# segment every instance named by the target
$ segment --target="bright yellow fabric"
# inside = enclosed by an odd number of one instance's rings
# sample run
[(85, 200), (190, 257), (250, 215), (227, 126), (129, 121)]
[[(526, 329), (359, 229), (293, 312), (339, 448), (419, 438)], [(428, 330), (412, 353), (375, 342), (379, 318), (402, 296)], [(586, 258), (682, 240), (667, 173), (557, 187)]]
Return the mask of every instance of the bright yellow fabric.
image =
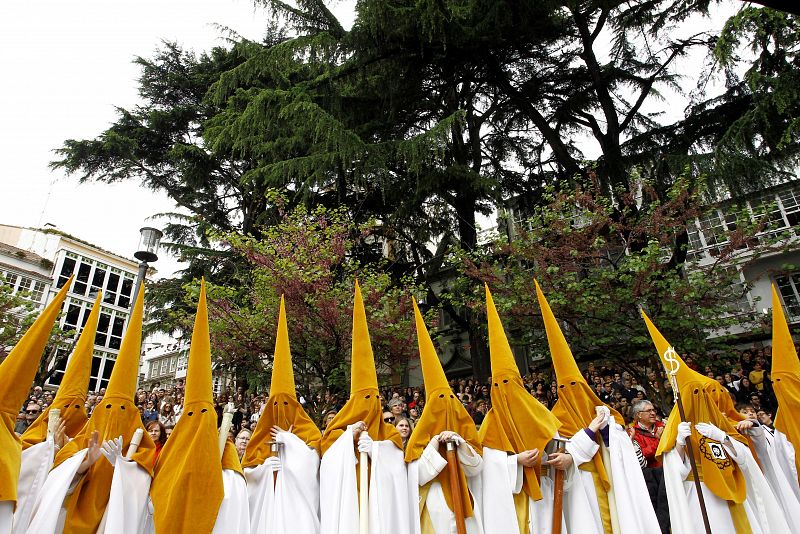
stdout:
[(238, 452), (236, 449), (234, 444), (229, 440), (227, 440), (224, 447), (221, 462), (223, 471), (226, 469), (235, 471), (244, 476), (243, 468), (238, 456)]
[[(713, 457), (712, 448), (719, 443), (702, 436), (695, 430), (694, 423), (711, 423), (720, 428), (733, 439), (747, 445), (747, 440), (739, 434), (729, 419), (722, 412), (719, 403), (724, 399), (721, 385), (689, 368), (676, 353), (675, 358), (679, 360), (680, 366), (675, 377), (684, 408), (685, 419), (692, 423), (692, 432), (689, 439), (697, 466), (702, 471), (704, 482), (711, 492), (724, 500), (742, 503), (746, 497), (746, 484), (744, 475), (736, 462), (728, 458), (722, 459)], [(677, 436), (677, 428), (681, 420), (677, 403), (673, 408), (663, 432), (657, 452), (657, 457), (675, 447)], [(642, 315), (665, 369), (669, 372), (670, 367), (663, 355), (671, 346), (643, 311)]]
[(351, 389), (350, 398), (326, 428), (321, 441), (321, 450), (323, 454), (341, 435), (349, 425), (362, 421), (366, 424), (369, 436), (376, 441), (392, 441), (399, 449), (403, 449), (402, 440), (394, 425), (383, 422), (383, 408), (379, 394), (376, 372), (366, 319), (366, 315), (358, 282), (356, 282), (353, 315), (352, 351), (351, 360)]
[[(475, 424), (461, 402), (452, 392), (416, 302), (412, 300), (415, 316), (422, 371), (427, 399), (422, 413), (407, 443), (405, 456), (406, 462), (411, 462), (420, 458), (425, 448), (433, 437), (444, 431), (453, 431), (460, 435), (479, 454), (483, 454)], [(465, 517), (473, 517), (473, 506), (465, 475), (459, 462), (457, 463), (459, 480)], [(453, 497), (451, 486), (449, 469), (445, 467), (438, 476), (448, 507), (453, 511)], [(439, 450), (442, 457), (446, 459), (446, 448), (442, 443)]]
[[(559, 432), (563, 437), (571, 438), (578, 432), (587, 427), (596, 416), (596, 407), (604, 405), (608, 407), (614, 420), (624, 428), (624, 420), (618, 412), (601, 401), (589, 386), (579, 369), (558, 323), (538, 283), (534, 281), (545, 327), (558, 386), (558, 400), (551, 410), (561, 424)], [(600, 453), (595, 455), (592, 461), (594, 471), (599, 477), (606, 492), (610, 489), (610, 482)]]
[(266, 458), (273, 455), (270, 443), (272, 439), (270, 431), (274, 425), (287, 430), (292, 427), (291, 432), (300, 438), (310, 447), (319, 451), (321, 436), (319, 429), (300, 404), (296, 396), (284, 300), (282, 295), (280, 303), (278, 327), (274, 355), (270, 394), (242, 460), (243, 467), (254, 467), (262, 464)]
[(530, 531), (529, 522), (530, 524), (530, 507), (528, 502), (529, 496), (523, 491), (513, 495), (513, 499), (518, 526), (520, 534), (528, 534)]
[(795, 457), (797, 471), (800, 477), (800, 415), (800, 361), (797, 354), (777, 291), (773, 285), (772, 292), (773, 327), (772, 336), (772, 362), (771, 375), (774, 391), (778, 401), (778, 409), (775, 421), (775, 428), (782, 432), (793, 445), (796, 452)]
[(212, 371), (205, 283), (202, 279), (198, 305), (189, 354), (183, 412), (159, 456), (150, 493), (154, 508), (154, 522), (156, 532), (173, 533), (184, 533), (188, 532), (207, 533), (213, 530), (224, 494), (221, 457), (218, 443), (217, 418), (213, 402)]
[(21, 436), (23, 450), (31, 446), (42, 442), (47, 438), (48, 422), (51, 408), (59, 408), (61, 420), (65, 423), (65, 434), (70, 437), (74, 436), (81, 430), (88, 420), (85, 405), (88, 389), (96, 332), (102, 300), (102, 292), (99, 292), (70, 358), (57, 393), (51, 405), (45, 410), (40, 415)]
[(0, 399), (0, 501), (17, 501), (17, 484), (19, 476), (22, 446), (20, 438), (14, 432), (16, 418), (20, 408), (25, 401), (37, 371), (40, 360), (54, 323), (58, 316), (72, 280), (71, 276), (51, 303), (47, 306), (0, 365), (0, 383), (3, 389)]
[[(488, 286), (485, 286), (492, 379), (491, 399), (492, 405), (481, 426), (479, 436), (483, 446), (515, 454), (534, 449), (542, 451), (559, 429), (559, 421), (550, 411), (530, 394), (525, 388)], [(540, 468), (539, 464), (532, 467), (523, 467), (523, 490), (532, 500), (540, 500), (542, 496), (537, 474)]]
[[(133, 401), (136, 390), (136, 382), (141, 345), (144, 289), (142, 285), (130, 316), (128, 326), (109, 383), (106, 393), (101, 402), (94, 410), (90, 419), (74, 439), (60, 450), (54, 461), (54, 468), (87, 446), (93, 431), (98, 432), (100, 442), (123, 436), (124, 447), (126, 451), (134, 432), (138, 428), (144, 429), (139, 412)], [(67, 514), (64, 531), (79, 534), (95, 534), (108, 502), (113, 470), (110, 463), (102, 459), (93, 464), (66, 501)], [(147, 432), (144, 432), (142, 441), (132, 459), (151, 475), (155, 457), (155, 445)], [(134, 374), (133, 380), (123, 374)]]

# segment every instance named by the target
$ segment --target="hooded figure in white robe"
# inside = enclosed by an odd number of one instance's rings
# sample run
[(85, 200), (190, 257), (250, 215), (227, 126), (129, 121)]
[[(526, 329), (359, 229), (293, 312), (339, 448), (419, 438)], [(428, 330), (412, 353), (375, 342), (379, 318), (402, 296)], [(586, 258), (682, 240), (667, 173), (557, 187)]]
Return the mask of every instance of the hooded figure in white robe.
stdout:
[(702, 493), (711, 531), (718, 532), (765, 534), (779, 532), (792, 533), (780, 505), (748, 446), (748, 440), (737, 431), (728, 415), (729, 394), (719, 383), (690, 369), (656, 328), (646, 315), (642, 312), (649, 331), (667, 372), (675, 371), (674, 378), (683, 405), (686, 421), (682, 421), (678, 405), (673, 408), (661, 438), (657, 454), (662, 460), (669, 504), (671, 527), (674, 534), (703, 534), (705, 530), (687, 444), (691, 446), (691, 452), (698, 471)]
[(377, 377), (360, 288), (356, 282), (353, 316), (353, 329), (350, 398), (325, 429), (321, 442), (322, 458), (320, 469), (320, 503), (321, 519), (320, 530), (322, 534), (358, 533), (360, 520), (359, 485), (360, 453), (366, 453), (369, 470), (367, 509), (369, 534), (409, 534), (411, 528), (406, 467), (401, 438), (394, 426), (383, 421), (383, 407), (379, 395)]
[(297, 400), (290, 349), (284, 300), (281, 296), (278, 326), (269, 397), (242, 460), (248, 490), (251, 534), (291, 534), (300, 533), (317, 534), (320, 528), (319, 511), (319, 446), (322, 434)]

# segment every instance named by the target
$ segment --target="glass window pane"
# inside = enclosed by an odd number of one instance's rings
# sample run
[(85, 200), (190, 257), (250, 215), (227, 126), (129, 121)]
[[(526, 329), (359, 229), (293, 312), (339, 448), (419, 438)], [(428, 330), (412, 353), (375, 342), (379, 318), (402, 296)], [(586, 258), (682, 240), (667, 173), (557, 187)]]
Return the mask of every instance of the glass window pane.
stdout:
[(88, 286), (89, 276), (91, 269), (91, 265), (85, 262), (81, 262), (76, 279), (73, 290), (73, 292), (81, 295), (85, 295)]
[(72, 258), (66, 257), (64, 260), (57, 284), (57, 288), (61, 288), (73, 272), (76, 264), (76, 260)]

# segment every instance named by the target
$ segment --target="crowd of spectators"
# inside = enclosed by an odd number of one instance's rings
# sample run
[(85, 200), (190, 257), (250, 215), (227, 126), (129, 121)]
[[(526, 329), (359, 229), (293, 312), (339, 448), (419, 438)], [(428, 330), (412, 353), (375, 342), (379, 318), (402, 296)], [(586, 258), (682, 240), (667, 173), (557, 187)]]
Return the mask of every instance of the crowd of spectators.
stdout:
[[(642, 407), (653, 410), (655, 421), (661, 421), (665, 415), (659, 408), (672, 405), (671, 387), (663, 369), (638, 369), (641, 380), (629, 372), (590, 362), (583, 374), (600, 399), (614, 408), (625, 418), (626, 424), (633, 425), (643, 417), (649, 417), (649, 413), (642, 413)], [(771, 366), (771, 347), (755, 347), (715, 358), (713, 362), (700, 368), (697, 355), (685, 355), (687, 365), (724, 385), (738, 404), (753, 406), (761, 423), (771, 426), (776, 403), (768, 370)], [(156, 441), (163, 445), (183, 412), (183, 385), (179, 384), (138, 390), (135, 399), (144, 424)], [(231, 436), (240, 452), (244, 451), (265, 404), (268, 392), (251, 393), (241, 387), (221, 392), (214, 397), (219, 424), (225, 407), (231, 403), (235, 409)], [(385, 387), (380, 390), (385, 404), (384, 420), (396, 425), (405, 441), (422, 413), (425, 402), (425, 387)], [(491, 407), (490, 384), (467, 377), (450, 380), (451, 387), (479, 427)], [(550, 409), (558, 401), (558, 388), (551, 371), (535, 371), (523, 376), (523, 384), (533, 397)], [(20, 435), (53, 400), (55, 392), (35, 386), (17, 419), (16, 430)], [(339, 395), (327, 392), (308, 401), (299, 397), (309, 412), (317, 417), (320, 427), (324, 428), (347, 399), (346, 393)], [(88, 414), (101, 402), (106, 390), (102, 389), (88, 394), (86, 405)]]

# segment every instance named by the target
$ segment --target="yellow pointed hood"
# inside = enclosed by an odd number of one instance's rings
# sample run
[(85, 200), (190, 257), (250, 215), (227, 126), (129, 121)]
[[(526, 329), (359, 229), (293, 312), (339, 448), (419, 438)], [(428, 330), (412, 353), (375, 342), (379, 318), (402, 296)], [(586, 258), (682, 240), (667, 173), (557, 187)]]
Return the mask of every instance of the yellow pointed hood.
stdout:
[[(414, 310), (421, 364), (427, 400), (420, 418), (415, 426), (406, 446), (406, 461), (410, 462), (418, 459), (432, 438), (444, 431), (455, 431), (479, 454), (483, 454), (475, 424), (461, 402), (455, 395), (450, 387), (421, 314), (415, 301), (411, 299)], [(474, 513), (465, 475), (459, 464), (458, 468), (462, 498), (465, 508), (465, 517), (471, 517)], [(438, 476), (448, 506), (453, 510), (453, 504), (449, 472), (445, 468)]]
[[(775, 428), (784, 434), (794, 447), (795, 451), (800, 451), (800, 419), (795, 414), (800, 413), (800, 364), (778, 293), (773, 284), (772, 289), (772, 313), (773, 317), (772, 338), (772, 362), (771, 375), (773, 386), (778, 402), (778, 409), (775, 420)], [(800, 454), (795, 454), (795, 460), (798, 474), (800, 474)]]
[[(87, 448), (92, 432), (97, 431), (100, 442), (122, 436), (125, 451), (136, 429), (144, 429), (139, 412), (134, 403), (134, 398), (138, 376), (142, 334), (144, 287), (142, 283), (127, 326), (126, 331), (105, 394), (93, 411), (92, 415), (76, 437), (60, 450), (54, 461), (54, 468), (81, 450)], [(65, 502), (67, 511), (65, 531), (78, 534), (92, 534), (97, 531), (108, 501), (114, 467), (107, 461), (96, 461)], [(145, 431), (142, 441), (132, 459), (151, 475), (155, 457), (155, 446), (149, 434)]]
[[(535, 449), (542, 451), (559, 429), (559, 422), (547, 408), (531, 395), (525, 388), (489, 288), (485, 284), (490, 355), (492, 376), (491, 393), (492, 405), (481, 426), (479, 435), (483, 446), (515, 454), (528, 450)], [(537, 474), (538, 464), (532, 468), (524, 468), (523, 491), (534, 500), (540, 500), (542, 496)]]
[(362, 421), (367, 425), (367, 430), (372, 439), (377, 441), (392, 440), (402, 451), (402, 439), (394, 426), (383, 421), (383, 408), (379, 394), (376, 369), (367, 326), (366, 315), (359, 284), (356, 280), (353, 314), (351, 369), (351, 391), (349, 400), (337, 414), (326, 428), (322, 438), (321, 446), (323, 454), (336, 440), (349, 425)]
[(41, 442), (47, 438), (48, 421), (51, 408), (60, 408), (60, 416), (65, 425), (66, 436), (75, 436), (83, 427), (88, 419), (85, 407), (90, 377), (90, 373), (96, 333), (100, 312), (103, 292), (99, 292), (74, 349), (72, 354), (69, 358), (66, 369), (53, 402), (22, 435), (23, 449)]
[(242, 460), (243, 467), (254, 467), (262, 464), (266, 458), (274, 454), (271, 450), (271, 428), (276, 425), (285, 430), (290, 430), (310, 447), (319, 450), (321, 434), (318, 428), (297, 400), (291, 356), (284, 299), (281, 295), (277, 335), (274, 355), (270, 394)]
[(189, 355), (183, 411), (169, 438), (160, 452), (150, 493), (154, 508), (155, 529), (159, 532), (212, 532), (224, 494), (222, 475), (222, 464), (218, 442), (217, 417), (213, 402), (212, 371), (205, 281), (201, 280), (200, 292)]
[[(570, 438), (588, 426), (596, 416), (595, 407), (603, 405), (608, 406), (612, 416), (618, 424), (624, 427), (624, 419), (617, 411), (601, 401), (589, 385), (580, 371), (558, 323), (537, 281), (534, 280), (535, 287), (545, 328), (558, 386), (558, 399), (551, 411), (562, 425), (559, 432), (563, 435)], [(600, 454), (596, 454), (591, 462), (607, 492), (610, 487), (610, 482)]]
[[(669, 374), (671, 367), (670, 360), (674, 358), (681, 364), (676, 375), (678, 389), (683, 403), (686, 420), (692, 423), (709, 422), (717, 426), (733, 438), (747, 445), (747, 440), (737, 432), (728, 417), (723, 414), (720, 403), (728, 394), (719, 383), (689, 368), (642, 310), (641, 313), (665, 369)], [(742, 504), (746, 496), (746, 486), (743, 473), (736, 462), (715, 462), (712, 453), (709, 449), (709, 440), (700, 436), (693, 426), (690, 440), (696, 463), (706, 486), (720, 498)], [(676, 403), (670, 414), (662, 435), (657, 452), (658, 457), (675, 447), (677, 436), (677, 428), (681, 420), (679, 409)], [(664, 356), (669, 352), (670, 359)]]
[(20, 438), (14, 432), (18, 411), (25, 401), (37, 371), (41, 357), (72, 281), (71, 276), (53, 300), (43, 311), (0, 365), (0, 382), (3, 386), (3, 393), (0, 397), (0, 501), (16, 501), (22, 447)]

